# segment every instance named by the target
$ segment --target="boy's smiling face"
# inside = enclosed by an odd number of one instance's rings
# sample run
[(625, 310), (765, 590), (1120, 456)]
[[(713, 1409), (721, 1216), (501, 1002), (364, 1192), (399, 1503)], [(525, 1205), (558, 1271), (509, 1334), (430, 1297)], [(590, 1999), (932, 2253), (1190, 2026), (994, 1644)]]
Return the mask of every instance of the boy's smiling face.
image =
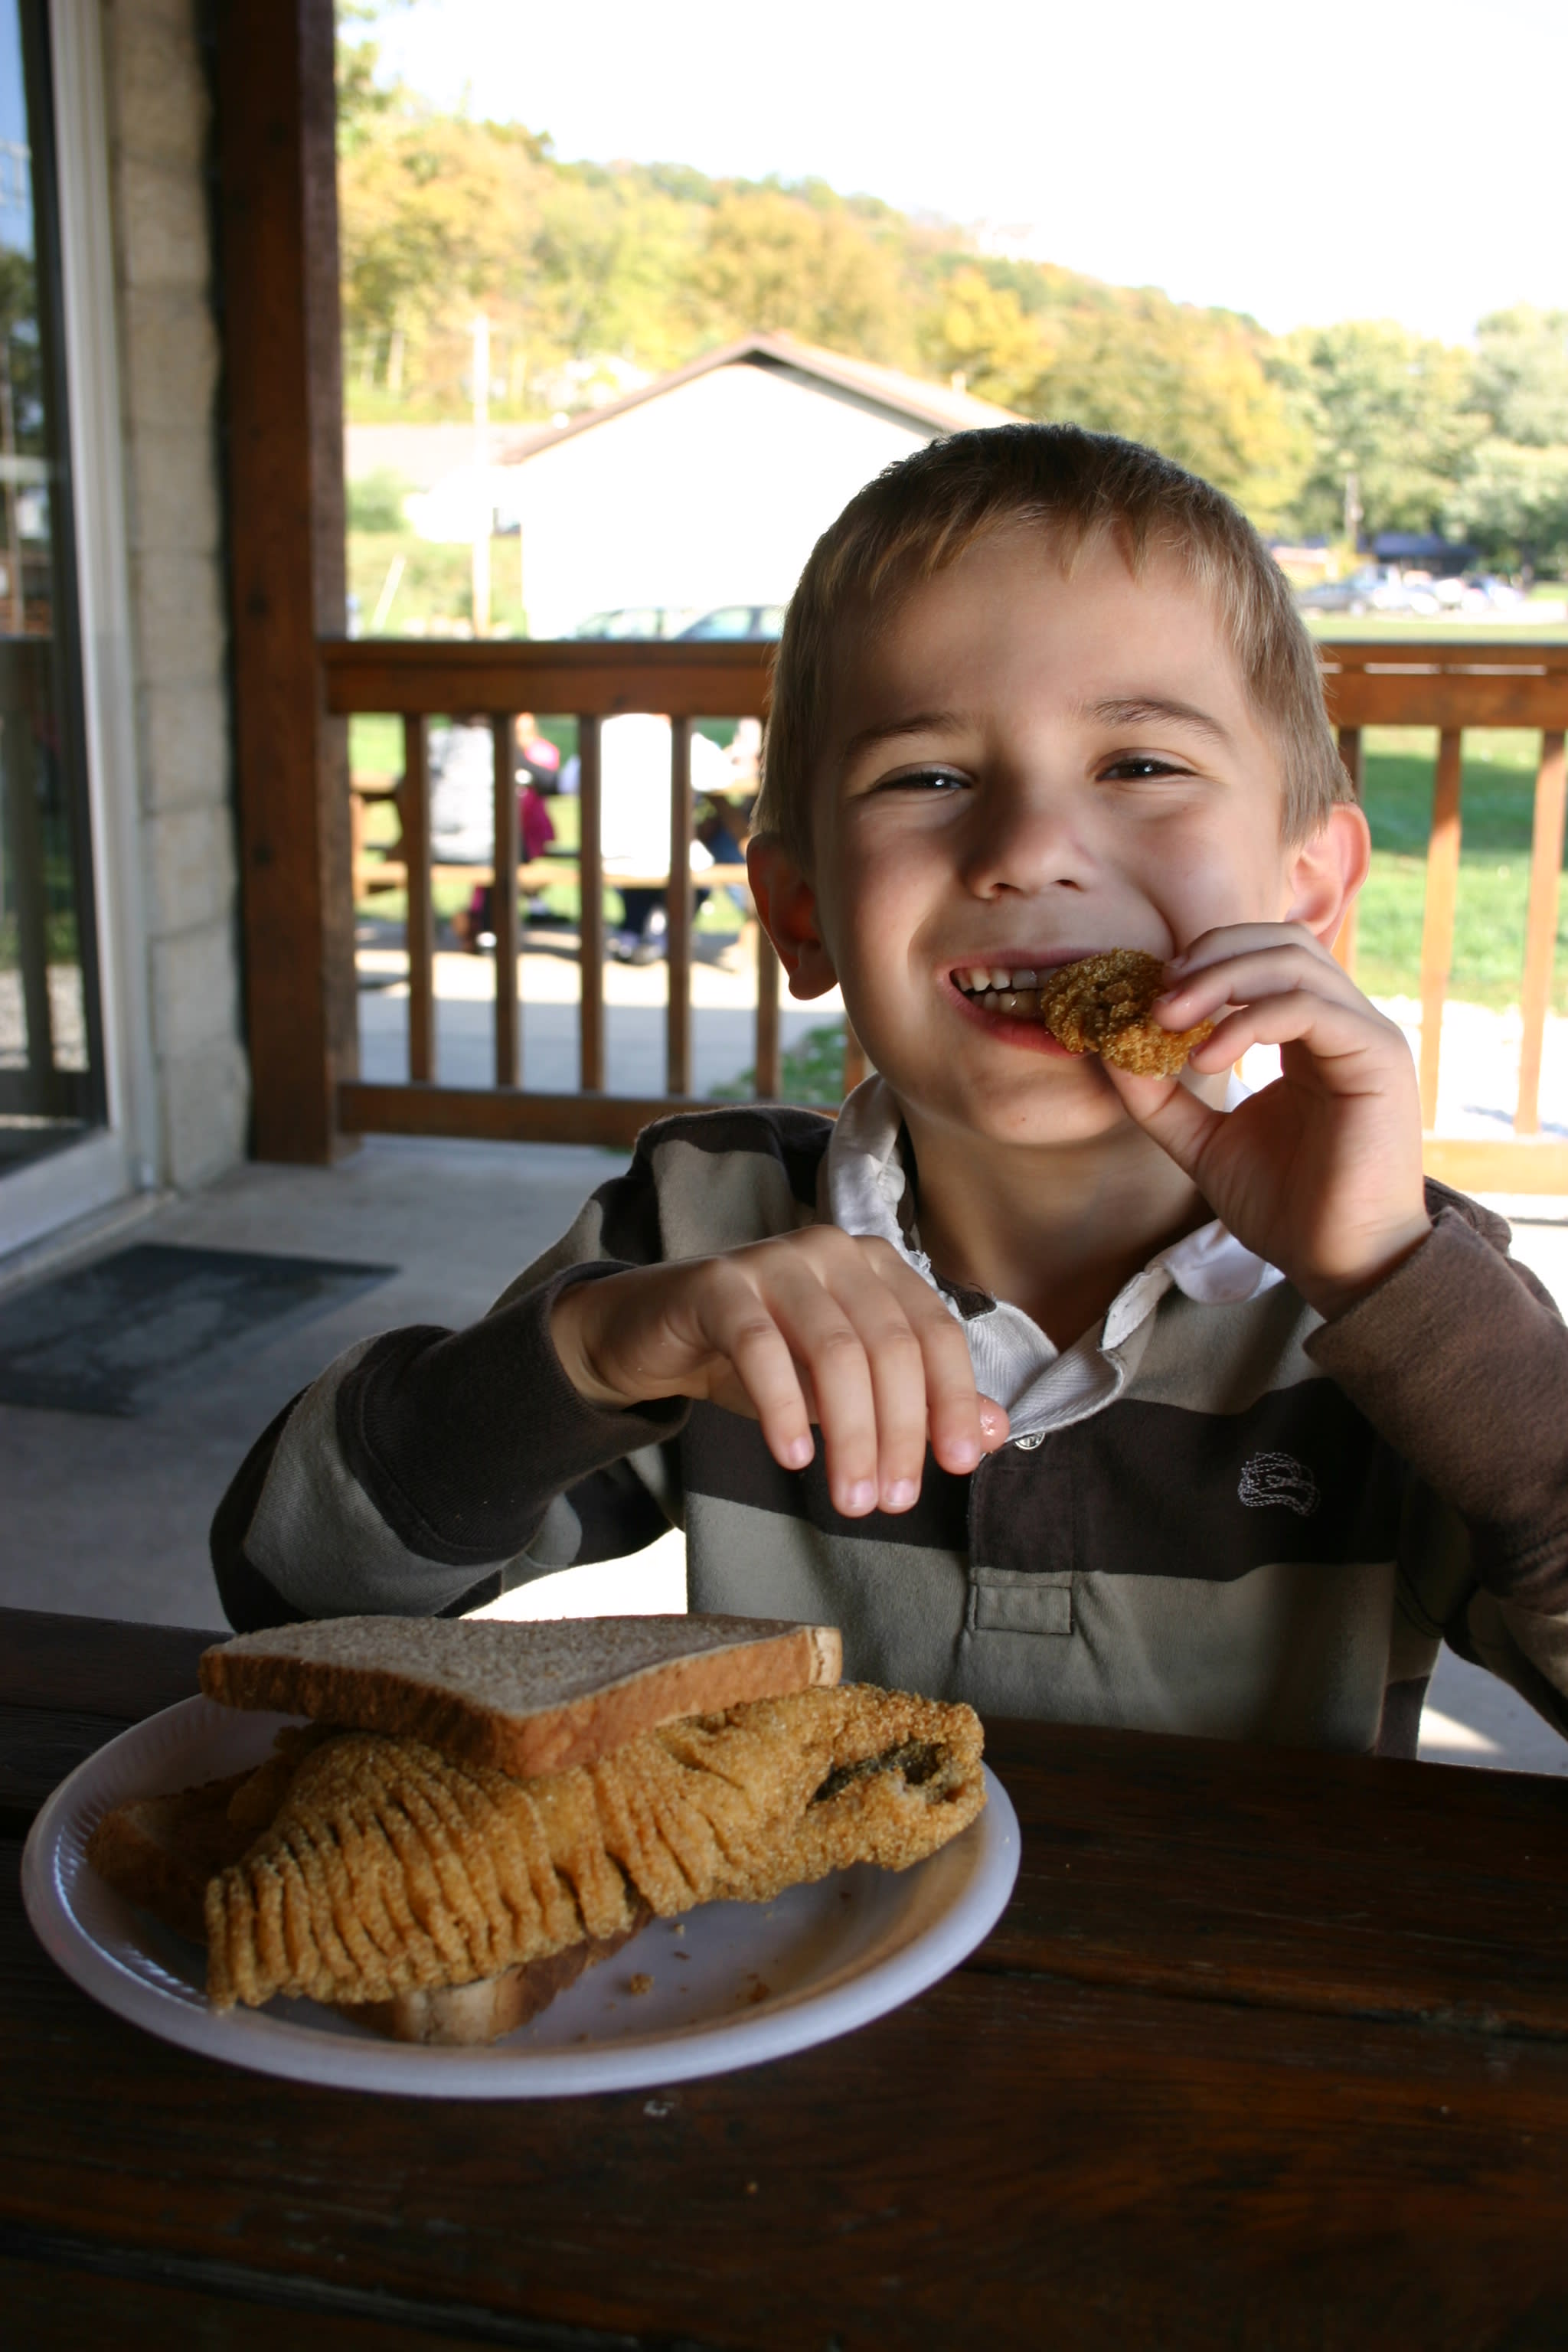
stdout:
[(1136, 947), (1165, 960), (1215, 925), (1284, 919), (1297, 909), (1304, 853), (1285, 844), (1280, 755), (1252, 711), (1235, 657), (1206, 600), (1171, 559), (1152, 559), (1137, 578), (1111, 541), (1090, 543), (1067, 574), (1040, 528), (1017, 525), (986, 536), (841, 653), (821, 759), (813, 781), (813, 876), (788, 921), (780, 892), (769, 894), (795, 993), (813, 996), (838, 980), (865, 1050), (911, 1118), (1021, 1144), (1089, 1140), (1126, 1117), (1098, 1060), (1066, 1055), (1041, 1025), (973, 1002), (977, 975), (1032, 973), (1108, 948)]

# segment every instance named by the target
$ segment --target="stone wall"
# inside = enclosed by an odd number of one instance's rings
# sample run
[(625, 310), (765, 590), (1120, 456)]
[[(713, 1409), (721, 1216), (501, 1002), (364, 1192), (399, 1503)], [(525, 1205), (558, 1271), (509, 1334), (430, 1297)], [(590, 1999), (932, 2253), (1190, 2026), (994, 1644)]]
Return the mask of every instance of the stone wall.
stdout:
[(150, 1008), (161, 1119), (161, 1180), (183, 1188), (204, 1182), (245, 1155), (248, 1101), (239, 987), (237, 892), (226, 662), (226, 620), (216, 433), (219, 347), (212, 300), (213, 263), (205, 163), (212, 106), (197, 37), (197, 0), (103, 0), (137, 714), (137, 748)]

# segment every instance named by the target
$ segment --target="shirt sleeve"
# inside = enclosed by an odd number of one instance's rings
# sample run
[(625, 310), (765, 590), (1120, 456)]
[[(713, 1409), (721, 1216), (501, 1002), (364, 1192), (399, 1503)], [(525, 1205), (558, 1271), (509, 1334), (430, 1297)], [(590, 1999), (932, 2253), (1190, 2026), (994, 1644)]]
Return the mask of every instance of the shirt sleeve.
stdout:
[[(549, 1333), (551, 1307), (565, 1285), (599, 1278), (658, 1256), (658, 1218), (650, 1172), (639, 1164), (594, 1198), (567, 1235), (467, 1330), (416, 1326), (360, 1343), (339, 1358), (264, 1433), (231, 1483), (213, 1523), (212, 1557), (224, 1609), (239, 1631), (300, 1618), (360, 1613), (454, 1614), (552, 1569), (637, 1551), (663, 1532), (679, 1508), (675, 1442), (690, 1409), (683, 1398), (620, 1412), (588, 1405), (567, 1381)], [(605, 1255), (613, 1238), (627, 1254)]]
[(1344, 1391), (1425, 1485), (1461, 1519), (1468, 1537), (1470, 1572), (1443, 1628), (1453, 1647), (1508, 1679), (1568, 1735), (1568, 1330), (1542, 1286), (1453, 1204), (1444, 1204), (1425, 1241), (1374, 1291), (1311, 1337), (1307, 1351)]

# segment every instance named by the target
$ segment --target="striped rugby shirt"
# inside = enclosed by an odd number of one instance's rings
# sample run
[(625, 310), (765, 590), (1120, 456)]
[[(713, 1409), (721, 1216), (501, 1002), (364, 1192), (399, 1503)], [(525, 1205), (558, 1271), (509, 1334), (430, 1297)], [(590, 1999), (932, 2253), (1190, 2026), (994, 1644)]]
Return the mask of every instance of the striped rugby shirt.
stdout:
[(671, 1400), (621, 1412), (584, 1404), (567, 1381), (548, 1338), (548, 1311), (562, 1285), (636, 1265), (707, 1255), (823, 1221), (887, 1238), (933, 1283), (918, 1241), (892, 1099), (873, 1077), (834, 1121), (810, 1111), (754, 1106), (678, 1115), (645, 1131), (629, 1169), (597, 1190), (568, 1232), (467, 1331), (416, 1327), (356, 1344), (289, 1405), (253, 1448), (216, 1516), (212, 1552), (226, 1611), (238, 1628), (348, 1612), (458, 1613), (545, 1571), (637, 1551), (673, 1523), (685, 1525), (692, 1609), (830, 1622), (844, 1629), (847, 1674), (1007, 1714), (1347, 1749), (1413, 1754), (1423, 1696), (1441, 1641), (1504, 1676), (1568, 1736), (1568, 1334), (1543, 1288), (1508, 1255), (1508, 1227), (1474, 1202), (1429, 1184), (1434, 1231), (1376, 1291), (1327, 1326), (1281, 1276), (1214, 1223), (1162, 1253), (1121, 1290), (1099, 1328), (1062, 1351), (1016, 1307), (938, 1284), (968, 1337), (979, 1382), (1011, 1412), (1011, 1441), (967, 1477), (928, 1465), (913, 1510), (847, 1520), (831, 1507), (819, 1458), (798, 1473), (773, 1463), (754, 1423), (702, 1402)]

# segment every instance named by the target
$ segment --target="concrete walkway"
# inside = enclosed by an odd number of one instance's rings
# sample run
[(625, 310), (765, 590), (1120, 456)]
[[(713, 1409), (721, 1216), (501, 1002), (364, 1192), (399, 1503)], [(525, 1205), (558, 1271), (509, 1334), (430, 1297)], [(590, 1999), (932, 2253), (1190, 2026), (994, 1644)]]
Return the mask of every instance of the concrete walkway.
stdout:
[[(0, 1407), (0, 1604), (222, 1629), (207, 1561), (205, 1535), (215, 1504), (255, 1436), (332, 1355), (369, 1330), (416, 1322), (458, 1325), (479, 1314), (521, 1266), (568, 1225), (583, 1197), (619, 1163), (619, 1157), (581, 1148), (428, 1143), (410, 1139), (374, 1139), (331, 1171), (248, 1165), (199, 1196), (158, 1206), (133, 1229), (99, 1238), (99, 1251), (135, 1239), (393, 1263), (399, 1271), (371, 1293), (196, 1375), (153, 1412), (131, 1421)], [(1425, 1721), (1422, 1752), (1436, 1760), (1543, 1771), (1568, 1771), (1568, 1747), (1504, 1685), (1446, 1655)], [(502, 1606), (510, 1614), (555, 1615), (684, 1606), (682, 1539), (673, 1535), (635, 1559), (548, 1578)], [(1568, 1304), (1568, 1202), (1511, 1203), (1533, 1221), (1516, 1226), (1517, 1251)]]

